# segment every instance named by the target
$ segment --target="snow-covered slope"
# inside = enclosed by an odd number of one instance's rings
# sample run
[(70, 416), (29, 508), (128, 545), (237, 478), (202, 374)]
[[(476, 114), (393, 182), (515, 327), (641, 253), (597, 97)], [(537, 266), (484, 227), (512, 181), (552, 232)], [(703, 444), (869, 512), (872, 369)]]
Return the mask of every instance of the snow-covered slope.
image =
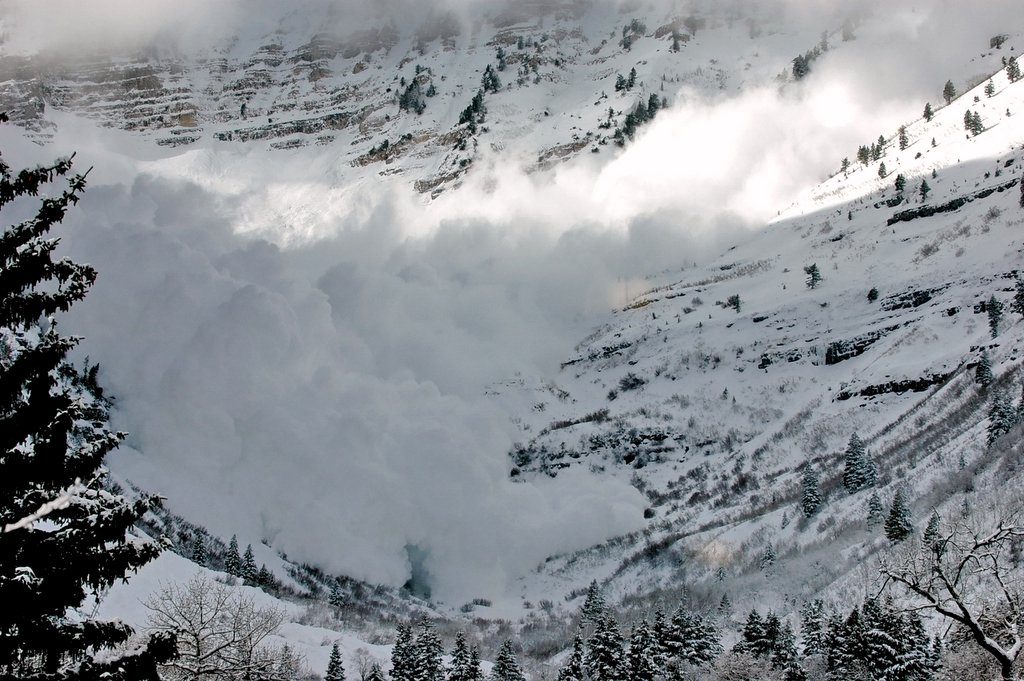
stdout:
[[(495, 398), (516, 406), (522, 439), (510, 456), (513, 477), (530, 478), (581, 466), (630, 481), (650, 499), (647, 530), (544, 565), (545, 579), (525, 587), (530, 596), (560, 590), (570, 596), (591, 578), (607, 581), (622, 596), (660, 599), (662, 590), (706, 581), (705, 589), (781, 605), (784, 595), (842, 594), (835, 585), (861, 579), (857, 570), (880, 545), (880, 529), (864, 529), (869, 491), (848, 495), (842, 490), (843, 452), (853, 432), (864, 439), (881, 472), (879, 491), (886, 505), (899, 485), (915, 500), (915, 521), (924, 523), (931, 507), (957, 503), (966, 468), (986, 489), (995, 463), (985, 438), (992, 392), (1020, 393), (1024, 321), (1009, 310), (1024, 251), (1021, 179), (1024, 163), (1024, 80), (1010, 84), (1002, 71), (994, 75), (995, 95), (987, 97), (982, 84), (936, 112), (933, 121), (907, 121), (908, 145), (901, 151), (896, 130), (888, 130), (882, 159), (831, 177), (786, 211), (775, 222), (704, 267), (685, 270), (675, 281), (642, 293), (578, 346), (557, 375), (538, 382), (494, 386)], [(809, 522), (799, 509), (801, 475), (808, 465), (815, 469), (830, 497), (825, 511)], [(975, 385), (974, 369), (984, 349), (991, 356), (998, 383), (986, 391)], [(998, 336), (992, 338), (986, 305), (992, 295), (1006, 306)], [(785, 564), (766, 581), (758, 563), (768, 546)], [(980, 112), (987, 129), (976, 137), (964, 131), (964, 111)], [(822, 280), (812, 289), (804, 268), (816, 264)], [(902, 196), (893, 187), (898, 173), (907, 179)], [(727, 301), (739, 295), (738, 310)], [(931, 188), (922, 200), (922, 181)]]

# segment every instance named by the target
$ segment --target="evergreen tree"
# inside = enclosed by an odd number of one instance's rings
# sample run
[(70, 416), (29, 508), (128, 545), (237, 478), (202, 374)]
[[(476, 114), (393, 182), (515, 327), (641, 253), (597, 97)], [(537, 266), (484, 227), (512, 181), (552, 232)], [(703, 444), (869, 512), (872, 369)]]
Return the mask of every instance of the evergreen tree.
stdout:
[(876, 527), (882, 522), (884, 514), (883, 506), (880, 497), (875, 491), (870, 498), (868, 504), (868, 512), (866, 520), (867, 525), (870, 529)]
[(627, 82), (625, 77), (621, 74), (617, 74), (615, 85), (615, 90), (618, 92), (623, 91), (627, 89)]
[(863, 678), (866, 671), (864, 662), (867, 657), (865, 642), (865, 630), (858, 608), (854, 608), (845, 621), (841, 620), (830, 623), (830, 631), (826, 656), (828, 668), (833, 678), (842, 679), (856, 679)]
[(466, 642), (464, 633), (460, 631), (456, 635), (451, 660), (451, 664), (448, 676), (448, 681), (475, 681), (476, 677), (476, 670), (473, 668), (471, 652)]
[(873, 679), (884, 679), (891, 678), (887, 673), (895, 666), (901, 643), (893, 634), (898, 617), (892, 610), (886, 608), (876, 599), (869, 599), (862, 606), (863, 636), (863, 661), (866, 665)]
[(415, 652), (411, 627), (407, 624), (400, 624), (397, 628), (397, 636), (392, 652), (392, 668), (390, 676), (391, 681), (416, 681)]
[(819, 599), (805, 602), (800, 611), (802, 648), (803, 655), (808, 656), (825, 654), (826, 634), (824, 627), (824, 603)]
[(940, 517), (934, 508), (923, 535), (923, 542), (925, 546), (934, 549), (939, 540), (940, 524)]
[(1021, 69), (1015, 56), (1011, 56), (1008, 61), (1005, 69), (1010, 82), (1013, 83), (1020, 79), (1022, 74)]
[(498, 78), (497, 74), (490, 64), (488, 64), (485, 69), (484, 73), (481, 80), (483, 91), (486, 92), (496, 93), (501, 87), (500, 79)]
[(947, 105), (951, 103), (957, 96), (957, 91), (952, 81), (951, 80), (947, 80), (942, 93), (944, 99)]
[(927, 199), (927, 195), (930, 193), (931, 189), (926, 180), (922, 179), (922, 181), (919, 187), (919, 194), (922, 201), (924, 201)]
[(849, 441), (845, 457), (845, 467), (843, 481), (844, 486), (848, 492), (852, 493), (872, 487), (875, 483), (877, 477), (875, 467), (866, 451), (864, 444), (856, 433), (853, 433)]
[(255, 583), (258, 575), (258, 569), (255, 563), (254, 556), (251, 544), (249, 544), (242, 559), (241, 572), (241, 576), (244, 578), (246, 582)]
[(762, 571), (767, 573), (771, 571), (776, 560), (776, 555), (773, 546), (769, 542), (759, 559), (759, 567)]
[(999, 334), (1004, 306), (993, 294), (987, 302), (986, 308), (988, 317), (990, 333), (992, 338), (996, 338)]
[(930, 103), (926, 103), (923, 113), (923, 117), (926, 122), (930, 122), (933, 118), (934, 114), (932, 107)]
[(257, 576), (257, 583), (262, 587), (273, 588), (275, 585), (274, 577), (265, 564), (262, 564)]
[(822, 279), (819, 269), (815, 262), (812, 264), (804, 267), (804, 271), (807, 276), (806, 282), (807, 288), (815, 289), (820, 283)]
[(332, 646), (324, 681), (345, 681), (345, 672), (343, 666), (342, 658), (337, 641)]
[(687, 612), (681, 608), (675, 614), (664, 632), (664, 637), (661, 641), (664, 654), (664, 667), (670, 672), (678, 670), (680, 665), (704, 666), (713, 662), (722, 651), (719, 634), (713, 623), (709, 619)]
[(869, 302), (874, 302), (878, 299), (879, 295), (879, 291), (876, 287), (872, 287), (867, 294), (867, 298)]
[(988, 436), (987, 441), (990, 447), (996, 439), (1009, 431), (1014, 425), (1017, 419), (1017, 414), (1006, 391), (1000, 389), (993, 396), (989, 412)]
[(636, 82), (637, 74), (635, 67), (631, 68), (629, 76), (627, 80), (627, 89), (631, 89), (635, 86)]
[(980, 359), (976, 367), (975, 376), (976, 383), (983, 388), (987, 388), (993, 382), (994, 378), (990, 359), (987, 351), (983, 351)]
[(886, 537), (893, 543), (899, 543), (911, 535), (913, 531), (910, 511), (903, 488), (901, 486), (897, 490), (885, 524)]
[(816, 514), (822, 505), (822, 499), (820, 490), (818, 477), (811, 466), (810, 461), (805, 465), (805, 469), (802, 480), (802, 488), (801, 509), (806, 517), (811, 517)]
[[(558, 674), (557, 681), (585, 681), (584, 656), (584, 650), (583, 641), (581, 633), (578, 630), (574, 637), (572, 652), (566, 663), (560, 670)], [(460, 680), (450, 679), (449, 681), (462, 681)]]
[(899, 149), (904, 150), (908, 147), (909, 143), (906, 127), (905, 125), (901, 125), (898, 130), (898, 139)]
[(902, 174), (897, 174), (895, 181), (895, 189), (898, 194), (902, 195), (905, 189), (906, 185), (906, 177)]
[(995, 93), (995, 87), (993, 82), (991, 78), (990, 78), (984, 90), (987, 97), (991, 98)]
[(884, 162), (879, 164), (878, 175), (881, 178), (885, 178), (887, 175), (887, 170)]
[(778, 627), (778, 618), (769, 612), (769, 620), (775, 619), (771, 625), (754, 609), (752, 609), (744, 625), (740, 640), (734, 647), (734, 651), (747, 653), (755, 657), (768, 657), (773, 649)]
[(863, 146), (858, 147), (857, 156), (858, 161), (862, 163), (862, 165), (866, 166), (870, 164), (871, 158), (871, 151), (869, 147), (865, 145), (861, 145)]
[(339, 583), (336, 580), (332, 582), (328, 599), (328, 603), (335, 609), (339, 609), (345, 605), (345, 597)]
[(659, 669), (657, 652), (658, 644), (646, 620), (641, 620), (634, 628), (631, 634), (627, 662), (628, 675), (629, 681), (653, 681), (658, 677)]
[(719, 604), (718, 609), (719, 613), (726, 616), (730, 614), (732, 610), (732, 604), (730, 599), (727, 593), (723, 594)]
[[(154, 558), (160, 551), (159, 543), (128, 542), (126, 532), (158, 502), (154, 496), (131, 501), (108, 490), (103, 460), (126, 436), (107, 429), (109, 403), (97, 381), (98, 368), (73, 366), (66, 357), (80, 339), (60, 335), (56, 316), (84, 298), (97, 276), (94, 269), (67, 259), (53, 260), (60, 239), (46, 239), (47, 233), (81, 197), (85, 186), (85, 175), (69, 176), (67, 189), (42, 200), (35, 212), (22, 222), (6, 228), (0, 238), (0, 526), (0, 679), (26, 681), (156, 679), (156, 663), (166, 661), (176, 649), (173, 636), (155, 636), (129, 650), (108, 654), (109, 650), (127, 641), (133, 631), (123, 623), (96, 620), (90, 613), (77, 610), (88, 596), (95, 596)], [(0, 206), (20, 207), (19, 199), (48, 193), (47, 185), (67, 176), (73, 166), (70, 159), (16, 173), (0, 158)]]
[(593, 681), (618, 681), (624, 678), (622, 639), (614, 620), (611, 616), (606, 614), (597, 624), (596, 628), (588, 642), (588, 653), (586, 661), (586, 670)]
[[(517, 662), (513, 645), (510, 640), (506, 640), (500, 648), (493, 667), (491, 675), (492, 681), (525, 681), (525, 676), (519, 667)], [(603, 681), (596, 678), (595, 676), (595, 681)]]
[(232, 534), (227, 552), (225, 555), (225, 571), (229, 574), (235, 576), (241, 576), (241, 569), (242, 565), (239, 553), (237, 536)]
[(781, 627), (774, 644), (770, 659), (772, 667), (785, 673), (787, 681), (794, 681), (804, 676), (798, 665), (798, 655), (794, 636), (791, 626), (785, 622)]
[(424, 620), (421, 624), (420, 634), (416, 637), (413, 654), (414, 681), (445, 681), (445, 672), (442, 659), (443, 655), (443, 650), (441, 641), (433, 627), (428, 621)]
[[(1024, 278), (1020, 275), (1018, 275), (1015, 282), (1015, 292), (1014, 297), (1010, 305), (1011, 311), (1024, 318)], [(1024, 183), (1022, 183), (1022, 187), (1024, 187)], [(1024, 196), (1024, 192), (1022, 192), (1022, 196)]]
[(585, 623), (588, 622), (597, 623), (601, 621), (604, 615), (605, 603), (599, 586), (596, 580), (592, 580), (588, 588), (584, 603), (581, 610), (581, 622)]
[(850, 162), (848, 158), (844, 157), (841, 163), (841, 172), (845, 173), (849, 170)]
[(193, 538), (192, 553), (191, 551), (190, 559), (195, 563), (199, 565), (205, 565), (208, 559), (205, 534), (202, 532), (197, 532)]
[(379, 663), (374, 661), (371, 665), (366, 677), (365, 681), (386, 681), (385, 675)]
[(657, 644), (654, 651), (656, 666), (661, 670), (665, 670), (668, 660), (668, 649), (667, 647), (670, 636), (670, 626), (666, 621), (664, 613), (659, 609), (655, 613), (652, 625), (652, 632)]

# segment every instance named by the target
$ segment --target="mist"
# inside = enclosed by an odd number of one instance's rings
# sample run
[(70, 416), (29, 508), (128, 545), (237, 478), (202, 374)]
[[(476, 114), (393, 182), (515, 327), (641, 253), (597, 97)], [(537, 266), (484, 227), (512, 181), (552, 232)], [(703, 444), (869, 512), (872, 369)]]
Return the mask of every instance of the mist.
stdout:
[[(346, 186), (325, 170), (330, 160), (283, 152), (268, 163), (262, 149), (194, 150), (160, 158), (126, 135), (60, 114), (58, 132), (45, 149), (33, 148), (11, 129), (1, 131), (7, 160), (22, 165), (77, 150), (81, 167), (95, 166), (85, 198), (63, 223), (63, 251), (96, 267), (100, 276), (90, 296), (66, 316), (65, 329), (85, 337), (80, 353), (101, 362), (101, 382), (115, 398), (114, 425), (131, 436), (109, 462), (116, 475), (168, 497), (168, 506), (223, 536), (259, 541), (335, 572), (399, 587), (410, 576), (409, 545), (424, 551), (432, 588), (445, 600), (494, 595), (550, 554), (584, 547), (642, 526), (645, 499), (624, 480), (581, 473), (513, 484), (507, 452), (521, 435), (486, 389), (497, 381), (554, 376), (576, 342), (625, 299), (623, 281), (655, 284), (717, 254), (772, 218), (870, 140), (917, 116), (925, 100), (935, 101), (951, 69), (970, 60), (1017, 8), (1007, 1), (975, 6), (936, 1), (886, 8), (878, 3), (860, 3), (856, 40), (826, 54), (800, 85), (762, 84), (739, 93), (709, 96), (682, 89), (670, 93), (673, 104), (612, 159), (585, 157), (544, 174), (530, 174), (498, 155), (483, 155), (461, 188), (430, 202), (397, 181)], [(211, 44), (238, 30), (263, 35), (281, 20), (231, 2), (92, 3), (14, 2), (18, 30), (7, 47), (60, 45), (74, 32), (76, 45)], [(285, 19), (299, 25), (380, 20), (405, 4), (302, 2)], [(835, 21), (838, 9), (792, 0), (761, 4), (756, 11), (784, 13), (799, 21)], [(495, 10), (497, 3), (450, 1), (416, 9)], [(665, 3), (666, 14), (692, 5)]]

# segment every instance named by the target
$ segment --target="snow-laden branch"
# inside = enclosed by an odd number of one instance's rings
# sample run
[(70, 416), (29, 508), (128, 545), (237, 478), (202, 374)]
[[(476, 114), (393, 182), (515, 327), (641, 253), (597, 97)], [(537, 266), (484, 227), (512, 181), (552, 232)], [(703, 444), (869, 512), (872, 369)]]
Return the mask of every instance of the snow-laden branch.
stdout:
[(4, 525), (2, 533), (8, 533), (31, 526), (36, 522), (57, 511), (67, 508), (72, 502), (76, 495), (85, 490), (79, 478), (76, 481), (56, 498), (43, 504), (34, 512), (12, 523)]

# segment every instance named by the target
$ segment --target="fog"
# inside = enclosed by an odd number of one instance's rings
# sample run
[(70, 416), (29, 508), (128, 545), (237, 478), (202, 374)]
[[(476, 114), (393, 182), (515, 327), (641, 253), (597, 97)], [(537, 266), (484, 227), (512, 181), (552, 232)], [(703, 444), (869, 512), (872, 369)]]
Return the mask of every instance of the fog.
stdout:
[[(581, 548), (641, 526), (644, 498), (626, 483), (579, 473), (520, 484), (510, 482), (507, 453), (516, 437), (507, 415), (483, 395), (489, 384), (516, 376), (552, 376), (578, 340), (623, 299), (623, 282), (635, 282), (706, 259), (767, 222), (864, 143), (918, 115), (924, 100), (935, 101), (948, 73), (968, 62), (1017, 10), (1009, 3), (935, 2), (888, 7), (862, 2), (857, 40), (824, 56), (804, 83), (783, 90), (769, 83), (735, 95), (708, 97), (685, 91), (614, 160), (585, 158), (538, 177), (483, 155), (463, 187), (430, 203), (397, 182), (349, 187), (326, 179), (319, 160), (254, 150), (197, 151), (157, 160), (127, 136), (64, 116), (55, 139), (43, 150), (27, 144), (8, 126), (1, 134), (6, 157), (17, 165), (78, 149), (81, 166), (95, 166), (85, 198), (63, 225), (64, 252), (96, 266), (100, 277), (90, 297), (66, 316), (65, 329), (85, 337), (81, 352), (102, 363), (101, 381), (115, 397), (114, 425), (131, 433), (127, 444), (110, 459), (115, 473), (168, 497), (168, 506), (226, 536), (237, 532), (244, 542), (264, 539), (291, 556), (375, 582), (400, 585), (409, 577), (408, 545), (425, 550), (434, 593), (450, 600), (497, 594), (552, 552)], [(43, 2), (12, 4), (19, 28), (10, 46), (59, 44), (72, 32), (79, 47), (106, 44), (143, 45), (168, 38), (202, 45), (237, 30), (262, 32), (277, 21), (229, 2)], [(289, 21), (348, 21), (410, 5), (298, 2)], [(835, 6), (791, 1), (759, 5), (807, 21), (835, 17)], [(453, 0), (442, 5), (468, 14), (485, 3)]]

